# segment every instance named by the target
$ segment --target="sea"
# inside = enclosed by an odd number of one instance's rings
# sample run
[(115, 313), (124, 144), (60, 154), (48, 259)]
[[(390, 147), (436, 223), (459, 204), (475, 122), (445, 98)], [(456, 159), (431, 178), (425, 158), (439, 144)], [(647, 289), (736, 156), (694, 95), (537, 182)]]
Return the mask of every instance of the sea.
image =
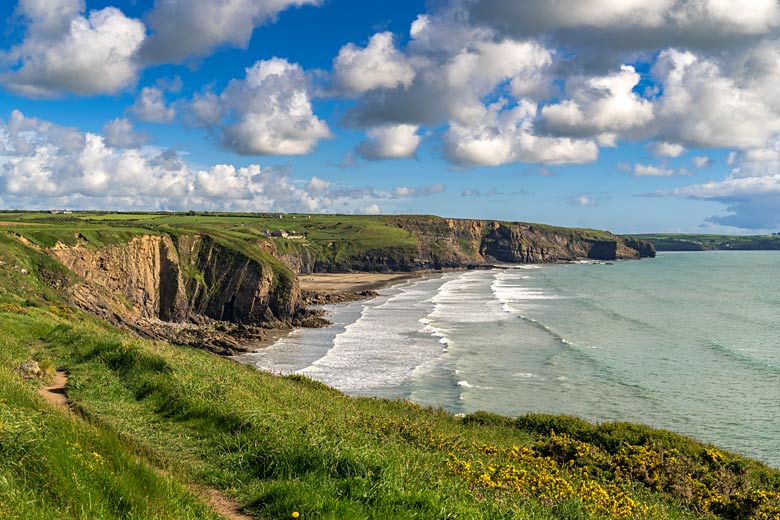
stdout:
[(270, 347), (238, 358), (263, 370), (284, 374), (301, 373), (352, 395), (407, 399), (460, 414), (482, 410), (513, 417), (528, 413), (566, 414), (597, 422), (630, 421), (675, 431), (780, 468), (780, 252), (724, 252), (660, 253), (657, 258), (623, 262), (517, 266), (501, 269), (452, 272), (411, 280), (386, 289), (374, 300), (326, 306), (332, 327), (296, 330)]

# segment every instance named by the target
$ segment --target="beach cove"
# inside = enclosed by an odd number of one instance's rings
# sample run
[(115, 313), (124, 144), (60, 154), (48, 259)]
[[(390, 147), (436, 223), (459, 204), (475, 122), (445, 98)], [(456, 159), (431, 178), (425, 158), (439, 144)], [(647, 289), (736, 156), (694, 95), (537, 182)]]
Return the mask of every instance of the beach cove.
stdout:
[(655, 260), (607, 264), (570, 264), (485, 271), (452, 272), (404, 281), (382, 290), (376, 299), (327, 307), (332, 326), (322, 329), (298, 329), (268, 348), (239, 358), (267, 371), (304, 374), (350, 394), (409, 399), (460, 414), (483, 410), (510, 416), (539, 412), (574, 415), (593, 421), (626, 420), (676, 431), (779, 466), (776, 450), (780, 428), (773, 401), (780, 392), (780, 352), (774, 340), (780, 333), (774, 319), (779, 303), (770, 274), (780, 257), (776, 252), (723, 252), (709, 253), (662, 254)]

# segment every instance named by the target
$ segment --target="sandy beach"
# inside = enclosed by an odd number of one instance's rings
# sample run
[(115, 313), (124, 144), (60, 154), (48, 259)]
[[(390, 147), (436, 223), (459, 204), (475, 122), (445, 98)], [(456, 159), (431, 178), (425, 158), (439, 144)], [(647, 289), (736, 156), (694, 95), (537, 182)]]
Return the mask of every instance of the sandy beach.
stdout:
[(421, 276), (425, 273), (414, 272), (412, 273), (321, 273), (300, 275), (298, 278), (301, 289), (306, 291), (329, 292), (335, 293), (346, 292), (374, 291), (405, 280)]
[[(299, 275), (298, 279), (301, 290), (314, 292), (335, 294), (342, 293), (360, 293), (366, 291), (376, 291), (394, 284), (429, 274), (425, 272), (415, 272), (411, 273), (320, 273)], [(255, 350), (269, 346), (295, 329), (267, 329), (262, 337), (252, 342), (252, 349)]]

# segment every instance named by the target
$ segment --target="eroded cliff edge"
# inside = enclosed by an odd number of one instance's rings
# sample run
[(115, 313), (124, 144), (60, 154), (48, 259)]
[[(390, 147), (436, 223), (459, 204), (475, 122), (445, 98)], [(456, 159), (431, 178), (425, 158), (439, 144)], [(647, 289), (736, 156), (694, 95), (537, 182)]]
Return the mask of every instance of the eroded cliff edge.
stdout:
[(207, 236), (197, 235), (150, 235), (134, 237), (127, 243), (96, 248), (87, 243), (68, 246), (60, 243), (47, 251), (81, 278), (67, 289), (75, 305), (110, 322), (126, 326), (145, 336), (201, 346), (222, 354), (231, 354), (242, 350), (240, 339), (263, 336), (263, 328), (283, 328), (298, 324), (305, 316), (296, 277), (272, 257), (253, 257)]
[(651, 244), (643, 241), (619, 236), (605, 231), (559, 227), (526, 223), (461, 219), (447, 219), (434, 216), (399, 216), (395, 217), (381, 217), (384, 225), (399, 233), (390, 240), (311, 240), (289, 244), (280, 238), (271, 244), (273, 252), (291, 269), (298, 273), (363, 271), (387, 272), (487, 266), (508, 263), (552, 263), (585, 260), (600, 260), (607, 261), (636, 259), (655, 256), (655, 250)]
[(144, 336), (202, 347), (225, 355), (241, 351), (253, 339), (262, 339), (268, 330), (304, 325), (321, 325), (324, 321), (305, 307), (312, 297), (303, 298), (295, 274), (317, 272), (403, 272), (452, 268), (483, 268), (503, 264), (632, 259), (655, 255), (651, 244), (602, 231), (494, 221), (451, 219), (429, 216), (365, 217), (331, 216), (297, 219), (294, 224), (299, 231), (271, 233), (266, 229), (270, 219), (258, 217), (237, 221), (211, 216), (205, 223), (153, 224), (140, 228), (117, 222), (75, 232), (61, 225), (29, 228), (16, 236), (47, 252), (76, 275), (64, 288), (73, 304), (113, 324), (125, 326)]

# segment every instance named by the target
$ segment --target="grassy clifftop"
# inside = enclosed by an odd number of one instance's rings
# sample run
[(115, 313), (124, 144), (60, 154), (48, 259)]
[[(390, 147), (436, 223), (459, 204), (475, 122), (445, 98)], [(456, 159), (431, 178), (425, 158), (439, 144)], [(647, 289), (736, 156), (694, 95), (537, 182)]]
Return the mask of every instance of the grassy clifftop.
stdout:
[(631, 236), (653, 244), (658, 251), (696, 251), (719, 250), (780, 250), (780, 235), (752, 235), (742, 236), (706, 234), (640, 234)]
[(69, 245), (80, 241), (97, 247), (130, 239), (140, 234), (203, 234), (221, 241), (249, 256), (276, 257), (296, 272), (352, 271), (408, 271), (418, 269), (482, 265), (500, 262), (530, 262), (539, 263), (588, 259), (610, 260), (637, 258), (655, 255), (652, 246), (637, 239), (628, 240), (605, 231), (503, 221), (449, 219), (425, 215), (380, 216), (277, 214), (133, 214), (86, 212), (69, 214), (15, 213), (8, 212), (0, 215), (7, 228), (44, 247), (50, 247), (59, 242)]
[[(6, 216), (17, 219), (3, 221), (0, 234), (10, 240), (15, 240), (40, 254), (54, 258), (68, 269), (56, 285), (80, 308), (115, 324), (131, 328), (150, 337), (165, 338), (188, 344), (201, 343), (212, 350), (228, 354), (241, 347), (234, 339), (213, 330), (214, 321), (251, 326), (289, 326), (303, 314), (295, 274), (261, 244), (266, 243), (256, 231), (252, 233), (223, 222), (185, 222), (182, 226), (162, 222), (140, 226), (131, 221), (95, 219), (93, 214), (61, 215), (26, 213)], [(261, 330), (247, 331), (257, 336)]]
[[(255, 518), (290, 518), (295, 511), (304, 519), (426, 518), (631, 519), (777, 518), (780, 513), (780, 473), (759, 463), (665, 431), (625, 423), (593, 425), (567, 417), (529, 416), (513, 419), (481, 413), (461, 418), (407, 402), (349, 397), (306, 378), (274, 376), (195, 349), (140, 339), (69, 307), (58, 287), (72, 274), (37, 248), (10, 234), (0, 233), (0, 518), (39, 519), (64, 518), (217, 518), (192, 488), (216, 488), (232, 496)], [(67, 396), (76, 414), (50, 407), (35, 393), (54, 368), (68, 370)], [(43, 377), (26, 375), (15, 368), (34, 358), (44, 370)]]

